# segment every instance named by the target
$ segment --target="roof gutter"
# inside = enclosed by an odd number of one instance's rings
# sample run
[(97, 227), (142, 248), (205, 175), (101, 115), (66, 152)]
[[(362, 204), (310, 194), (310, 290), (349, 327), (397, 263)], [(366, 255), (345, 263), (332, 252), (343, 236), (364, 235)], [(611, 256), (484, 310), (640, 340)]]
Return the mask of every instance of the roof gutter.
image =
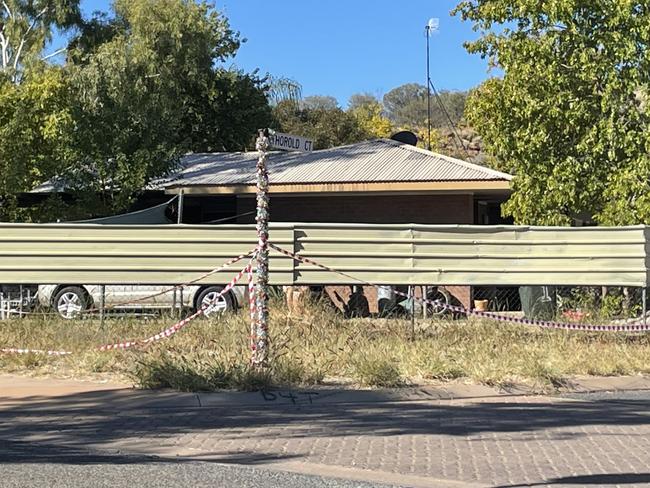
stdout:
[[(416, 191), (421, 192), (462, 192), (493, 191), (507, 193), (511, 191), (511, 181), (487, 180), (485, 181), (455, 181), (433, 182), (395, 182), (331, 183), (307, 184), (270, 184), (270, 193), (337, 193), (402, 192)], [(257, 191), (255, 185), (190, 185), (188, 186), (169, 186), (164, 191), (169, 194), (176, 194), (182, 191), (187, 195), (216, 195), (253, 194)]]

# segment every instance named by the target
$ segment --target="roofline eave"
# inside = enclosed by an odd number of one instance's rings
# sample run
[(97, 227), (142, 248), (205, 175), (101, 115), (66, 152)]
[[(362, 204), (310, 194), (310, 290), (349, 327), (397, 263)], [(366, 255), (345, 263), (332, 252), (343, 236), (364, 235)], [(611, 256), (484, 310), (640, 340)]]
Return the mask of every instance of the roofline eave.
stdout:
[[(280, 183), (270, 184), (269, 189), (270, 194), (297, 193), (303, 194), (324, 193), (352, 193), (425, 192), (439, 193), (460, 192), (472, 193), (482, 191), (511, 193), (511, 182), (502, 180), (486, 180), (484, 181), (442, 181), (420, 182), (369, 182), (347, 183), (287, 184)], [(232, 185), (169, 185), (164, 191), (169, 194), (176, 194), (182, 192), (187, 195), (223, 195), (256, 194), (256, 185), (242, 184)]]

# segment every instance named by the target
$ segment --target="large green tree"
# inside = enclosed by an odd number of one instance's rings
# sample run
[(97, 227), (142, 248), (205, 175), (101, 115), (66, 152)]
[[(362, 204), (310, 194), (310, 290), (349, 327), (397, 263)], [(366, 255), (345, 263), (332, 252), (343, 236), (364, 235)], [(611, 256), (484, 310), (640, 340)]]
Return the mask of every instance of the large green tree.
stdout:
[(238, 34), (231, 30), (226, 19), (206, 3), (187, 0), (115, 0), (115, 19), (95, 18), (73, 43), (68, 67), (71, 88), (77, 95), (71, 108), (77, 128), (72, 141), (74, 152), (66, 179), (73, 182), (79, 194), (98, 196), (93, 210), (98, 213), (120, 210), (152, 179), (170, 170), (183, 152), (242, 150), (251, 142), (256, 128), (268, 125), (270, 110), (265, 94), (264, 80), (242, 72), (223, 68), (218, 65), (235, 54), (240, 42)]
[[(426, 86), (414, 83), (410, 83), (394, 88), (383, 96), (383, 103), (388, 116), (397, 126), (416, 129), (426, 127), (428, 108)], [(462, 120), (467, 92), (440, 90), (436, 95), (432, 90), (430, 105), (432, 127), (436, 128), (449, 127), (450, 121), (454, 125), (458, 125)]]
[(379, 100), (371, 94), (365, 93), (361, 93), (352, 95), (348, 103), (348, 112), (352, 114), (356, 119), (360, 127), (369, 137), (382, 138), (390, 137), (395, 131), (391, 121), (386, 117), (383, 106)]
[[(252, 146), (256, 128), (269, 126), (271, 110), (267, 99), (268, 82), (257, 75), (223, 67), (241, 45), (239, 35), (230, 28), (227, 19), (206, 2), (190, 0), (114, 0), (110, 14), (100, 14), (88, 21), (79, 23), (78, 0), (0, 0), (0, 113), (0, 218), (19, 218), (14, 205), (16, 195), (54, 177), (78, 197), (73, 208), (56, 207), (60, 218), (100, 215), (123, 210), (151, 179), (166, 174), (184, 152), (241, 150)], [(53, 64), (45, 49), (54, 28), (59, 29), (76, 26), (63, 63)], [(50, 216), (39, 211), (32, 216), (37, 219)]]
[(79, 0), (3, 0), (0, 4), (0, 76), (14, 83), (19, 83), (23, 78), (25, 70), (40, 64), (60, 54), (63, 50), (54, 50), (48, 53), (43, 52), (52, 39), (54, 30), (66, 30), (79, 25), (81, 21), (79, 6)]
[(425, 86), (414, 83), (409, 83), (395, 88), (386, 93), (383, 98), (383, 103), (389, 118), (397, 125), (401, 127), (409, 127), (416, 128), (426, 126), (427, 116), (427, 90)]
[(339, 107), (329, 108), (324, 107), (308, 108), (301, 107), (300, 103), (290, 100), (286, 100), (279, 103), (274, 107), (273, 112), (276, 127), (282, 131), (304, 136), (314, 140), (314, 149), (323, 149), (352, 143), (371, 138), (363, 129), (354, 115), (343, 110)]
[(642, 2), (627, 0), (549, 0), (544, 2), (517, 0), (472, 0), (461, 2), (455, 11), (482, 33), (480, 39), (466, 44), (470, 52), (478, 53), (503, 70), (503, 77), (490, 79), (473, 92), (466, 112), (469, 122), (479, 131), (488, 150), (496, 159), (498, 167), (515, 174), (514, 193), (504, 210), (519, 223), (540, 224), (569, 224), (576, 218), (593, 219), (602, 224), (650, 223), (650, 115), (643, 101), (650, 78), (650, 7)]
[(56, 174), (60, 169), (59, 162), (69, 158), (70, 136), (74, 129), (72, 118), (68, 106), (69, 93), (63, 72), (58, 67), (33, 73), (19, 85), (6, 81), (0, 81), (0, 220), (10, 219), (15, 216), (16, 193), (29, 191), (36, 185)]

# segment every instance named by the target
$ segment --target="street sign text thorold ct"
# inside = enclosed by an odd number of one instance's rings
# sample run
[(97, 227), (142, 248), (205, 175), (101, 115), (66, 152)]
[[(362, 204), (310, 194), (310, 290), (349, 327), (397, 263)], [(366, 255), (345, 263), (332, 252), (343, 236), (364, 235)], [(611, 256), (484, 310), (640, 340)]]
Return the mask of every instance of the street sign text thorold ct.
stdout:
[(302, 137), (273, 131), (269, 131), (269, 138), (270, 146), (274, 149), (286, 150), (291, 151), (309, 152), (313, 151), (313, 141), (309, 139)]

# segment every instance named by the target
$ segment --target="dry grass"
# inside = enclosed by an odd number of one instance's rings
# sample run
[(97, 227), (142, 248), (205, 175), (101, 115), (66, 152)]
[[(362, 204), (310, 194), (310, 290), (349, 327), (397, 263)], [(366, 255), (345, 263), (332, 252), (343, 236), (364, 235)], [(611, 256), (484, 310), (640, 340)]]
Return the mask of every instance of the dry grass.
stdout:
[(549, 388), (574, 375), (624, 375), (650, 372), (650, 335), (627, 336), (541, 330), (518, 325), (507, 325), (486, 321), (452, 320), (422, 325), (413, 340), (410, 335), (410, 323), (395, 319), (370, 319), (346, 320), (326, 307), (315, 304), (300, 316), (290, 317), (279, 304), (272, 306), (273, 367), (267, 372), (259, 373), (248, 368), (248, 318), (245, 312), (194, 322), (175, 336), (144, 349), (121, 352), (98, 352), (91, 349), (94, 345), (120, 340), (144, 337), (163, 328), (173, 320), (169, 318), (148, 319), (109, 319), (101, 331), (97, 320), (64, 321), (45, 317), (0, 322), (0, 347), (58, 348), (75, 351), (75, 355), (67, 357), (50, 357), (38, 355), (0, 355), (0, 371), (35, 375), (130, 380), (143, 387), (167, 387), (190, 391), (230, 388), (249, 390), (272, 385), (312, 385), (340, 378), (357, 385), (385, 387), (448, 381), (458, 379), (493, 385), (524, 383), (540, 389)]

